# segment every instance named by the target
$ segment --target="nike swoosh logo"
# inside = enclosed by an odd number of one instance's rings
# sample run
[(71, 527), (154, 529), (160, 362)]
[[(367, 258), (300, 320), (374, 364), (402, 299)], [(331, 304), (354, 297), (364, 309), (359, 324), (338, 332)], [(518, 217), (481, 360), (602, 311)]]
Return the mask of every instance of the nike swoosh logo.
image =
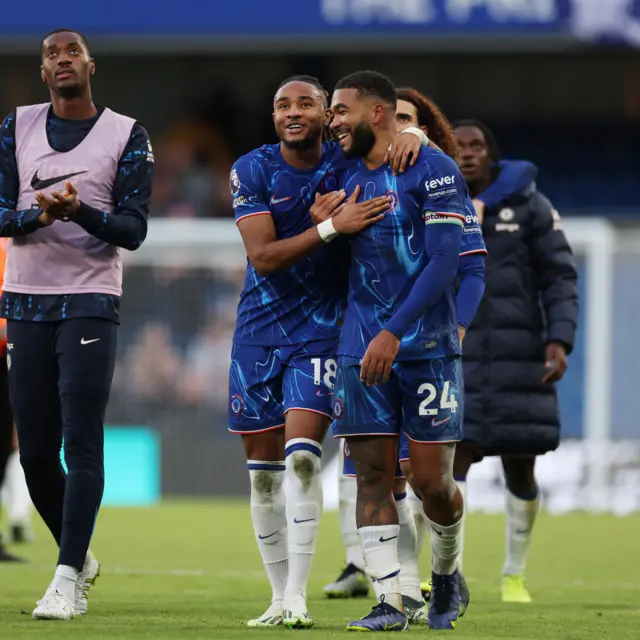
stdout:
[(36, 191), (42, 190), (75, 176), (83, 174), (88, 171), (81, 171), (50, 178), (44, 179), (40, 179), (38, 176), (38, 170), (31, 179), (31, 187)]
[(451, 419), (451, 416), (439, 421), (436, 421), (435, 418), (432, 420), (432, 426), (436, 427), (441, 425), (447, 422)]
[(398, 536), (393, 536), (388, 538), (380, 537), (379, 542), (382, 543), (390, 541), (394, 539), (398, 538)]
[(288, 201), (288, 200), (292, 199), (292, 196), (288, 196), (290, 197), (278, 198), (272, 197), (271, 200), (271, 204), (277, 204)]
[(443, 534), (443, 532), (436, 529), (432, 527), (431, 530), (437, 534), (437, 535), (442, 536)]
[(307, 519), (299, 520), (296, 518), (294, 518), (294, 523), (298, 524), (308, 522), (315, 520), (315, 518), (311, 518)]
[(260, 535), (258, 536), (260, 540), (264, 540), (269, 538), (272, 537), (278, 533), (278, 530), (276, 530), (276, 531), (268, 535), (264, 536)]
[(83, 337), (80, 342), (82, 344), (80, 345), (85, 345), (96, 342), (100, 340), (99, 338), (97, 339), (85, 340)]

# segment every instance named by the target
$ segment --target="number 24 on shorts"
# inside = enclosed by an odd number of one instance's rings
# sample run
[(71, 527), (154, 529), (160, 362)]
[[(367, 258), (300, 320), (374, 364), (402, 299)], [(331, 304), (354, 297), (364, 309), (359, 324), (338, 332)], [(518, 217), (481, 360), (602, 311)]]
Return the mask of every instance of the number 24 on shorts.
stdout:
[(438, 414), (439, 410), (444, 410), (449, 409), (452, 413), (456, 413), (458, 403), (453, 392), (450, 395), (450, 381), (445, 381), (440, 400), (439, 408), (428, 408), (430, 404), (434, 401), (437, 395), (437, 389), (432, 383), (424, 383), (419, 386), (417, 392), (419, 396), (427, 392), (427, 397), (419, 404), (419, 416), (434, 416)]
[(322, 381), (328, 388), (333, 389), (337, 370), (337, 364), (335, 359), (326, 359), (324, 362), (324, 376), (322, 373), (322, 358), (312, 358), (311, 363), (314, 369), (314, 385), (320, 385)]

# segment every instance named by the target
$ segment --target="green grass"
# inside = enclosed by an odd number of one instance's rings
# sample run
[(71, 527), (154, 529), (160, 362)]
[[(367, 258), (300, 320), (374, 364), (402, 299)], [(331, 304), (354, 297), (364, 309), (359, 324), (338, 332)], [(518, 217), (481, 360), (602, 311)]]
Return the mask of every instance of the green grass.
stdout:
[[(0, 639), (39, 637), (48, 638), (216, 638), (280, 637), (286, 634), (308, 634), (317, 640), (347, 636), (343, 625), (365, 614), (373, 601), (325, 601), (321, 587), (336, 577), (343, 560), (336, 513), (325, 515), (309, 590), (309, 607), (317, 626), (309, 631), (247, 629), (246, 620), (261, 614), (268, 604), (269, 592), (252, 533), (247, 505), (227, 502), (171, 502), (152, 509), (103, 509), (99, 518), (93, 548), (103, 565), (103, 573), (91, 595), (89, 616), (66, 623), (31, 620), (31, 612), (51, 579), (56, 552), (47, 532), (39, 525), (35, 544), (13, 549), (29, 558), (29, 565), (0, 565)], [(531, 605), (503, 605), (499, 598), (499, 578), (503, 560), (504, 526), (503, 517), (474, 515), (469, 518), (465, 566), (472, 597), (470, 608), (453, 633), (459, 639), (487, 640), (493, 638), (602, 640), (640, 637), (639, 518), (578, 515), (553, 517), (542, 514), (537, 524), (529, 562), (528, 583), (535, 602)], [(414, 627), (411, 634), (429, 634), (425, 628)], [(425, 574), (428, 568), (428, 558), (423, 559)]]

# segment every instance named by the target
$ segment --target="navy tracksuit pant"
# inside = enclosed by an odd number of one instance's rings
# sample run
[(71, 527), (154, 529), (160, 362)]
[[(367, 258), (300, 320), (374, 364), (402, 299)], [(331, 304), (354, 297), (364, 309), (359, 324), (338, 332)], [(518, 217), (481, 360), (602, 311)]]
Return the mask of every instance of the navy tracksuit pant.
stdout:
[[(32, 501), (60, 547), (58, 564), (82, 568), (89, 545), (104, 490), (103, 424), (115, 366), (117, 326), (114, 322), (99, 318), (75, 318), (54, 322), (36, 322), (9, 320), (7, 329), (8, 345), (10, 399), (17, 427), (21, 461)], [(63, 438), (66, 475), (60, 461), (60, 454)]]

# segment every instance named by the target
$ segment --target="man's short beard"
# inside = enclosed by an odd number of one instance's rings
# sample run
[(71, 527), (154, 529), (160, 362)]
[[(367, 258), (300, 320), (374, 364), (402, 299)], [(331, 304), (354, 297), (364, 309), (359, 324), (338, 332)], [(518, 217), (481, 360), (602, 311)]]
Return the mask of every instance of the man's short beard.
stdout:
[(303, 152), (308, 151), (316, 147), (318, 143), (317, 137), (312, 135), (307, 135), (304, 139), (291, 140), (287, 140), (284, 138), (281, 139), (281, 143), (287, 148), (293, 151)]
[(352, 129), (351, 134), (352, 141), (349, 150), (343, 151), (343, 155), (348, 158), (361, 158), (365, 157), (369, 154), (376, 142), (376, 136), (371, 126), (368, 122), (364, 121), (359, 123), (356, 127)]
[(74, 85), (54, 88), (54, 91), (58, 97), (67, 100), (81, 97), (84, 92), (84, 87), (79, 84)]

